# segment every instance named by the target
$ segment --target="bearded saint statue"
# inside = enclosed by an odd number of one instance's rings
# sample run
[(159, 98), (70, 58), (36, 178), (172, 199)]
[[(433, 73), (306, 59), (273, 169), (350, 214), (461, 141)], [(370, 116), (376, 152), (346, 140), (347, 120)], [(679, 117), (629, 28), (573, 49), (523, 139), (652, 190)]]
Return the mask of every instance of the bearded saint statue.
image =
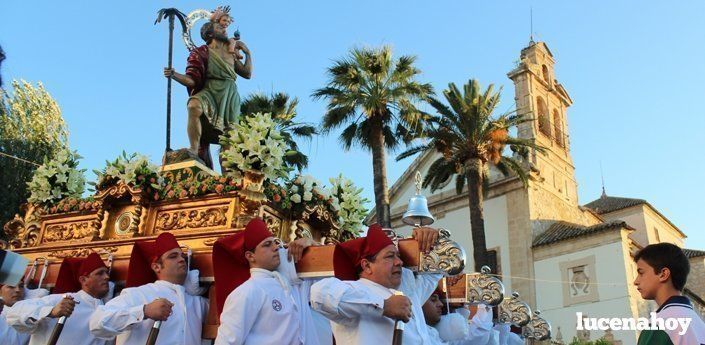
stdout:
[(219, 7), (213, 13), (209, 21), (202, 26), (200, 33), (206, 44), (192, 50), (187, 61), (186, 74), (180, 74), (169, 68), (164, 68), (164, 75), (168, 78), (172, 78), (187, 88), (189, 95), (187, 106), (188, 117), (187, 130), (189, 141), (189, 151), (191, 155), (198, 156), (211, 170), (213, 166), (209, 148), (210, 144), (219, 144), (219, 136), (228, 132), (239, 120), (241, 103), (236, 83), (237, 75), (249, 80), (252, 73), (252, 58), (248, 47), (239, 38), (239, 33), (235, 33), (235, 38), (228, 38), (227, 29), (232, 22), (228, 7)]

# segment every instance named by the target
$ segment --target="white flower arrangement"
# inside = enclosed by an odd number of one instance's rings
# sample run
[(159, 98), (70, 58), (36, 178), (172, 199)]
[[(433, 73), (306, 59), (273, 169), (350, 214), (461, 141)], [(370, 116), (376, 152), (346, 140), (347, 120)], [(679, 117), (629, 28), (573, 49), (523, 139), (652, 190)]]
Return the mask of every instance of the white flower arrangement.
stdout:
[(133, 153), (129, 156), (124, 152), (113, 161), (106, 161), (106, 166), (103, 171), (93, 170), (97, 177), (97, 183), (90, 183), (96, 185), (100, 188), (121, 181), (125, 184), (143, 188), (150, 187), (158, 191), (164, 183), (163, 179), (159, 174), (159, 167), (151, 163), (148, 157), (137, 153)]
[(288, 154), (286, 142), (277, 129), (270, 113), (257, 113), (250, 116), (243, 116), (237, 125), (225, 135), (220, 137), (220, 142), (224, 149), (221, 153), (224, 167), (237, 170), (228, 174), (237, 177), (243, 172), (250, 170), (258, 171), (264, 174), (266, 180), (274, 181), (280, 178), (285, 178), (290, 170), (284, 165), (284, 157)]
[(298, 175), (291, 181), (291, 185), (289, 188), (289, 198), (293, 204), (296, 204), (304, 202), (328, 201), (330, 198), (330, 193), (321, 182), (310, 175)]
[(85, 182), (84, 169), (78, 170), (78, 160), (82, 158), (76, 151), (72, 152), (68, 150), (63, 150), (56, 154), (55, 159), (46, 162), (35, 170), (32, 180), (28, 184), (31, 194), (28, 200), (30, 203), (41, 204), (53, 203), (65, 198), (70, 197), (80, 198), (85, 188)]
[(341, 173), (338, 177), (329, 179), (331, 185), (332, 197), (337, 205), (338, 213), (340, 220), (341, 228), (345, 231), (357, 236), (361, 231), (364, 219), (369, 210), (364, 205), (370, 201), (361, 196), (362, 188), (357, 188), (351, 180), (343, 177)]
[(281, 189), (285, 191), (285, 196), (277, 201), (283, 209), (290, 209), (295, 214), (303, 211), (304, 207), (309, 206), (314, 206), (319, 205), (325, 207), (336, 217), (338, 212), (337, 205), (337, 201), (332, 196), (329, 190), (319, 181), (310, 175), (298, 175), (286, 183), (285, 187)]

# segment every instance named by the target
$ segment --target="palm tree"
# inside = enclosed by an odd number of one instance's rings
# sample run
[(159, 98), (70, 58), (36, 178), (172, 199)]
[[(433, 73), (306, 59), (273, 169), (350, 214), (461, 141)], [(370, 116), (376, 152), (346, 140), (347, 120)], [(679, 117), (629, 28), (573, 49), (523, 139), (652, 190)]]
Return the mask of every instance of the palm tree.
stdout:
[(383, 227), (390, 227), (389, 197), (386, 173), (385, 150), (393, 151), (403, 143), (407, 144), (421, 133), (429, 116), (416, 108), (415, 103), (426, 100), (434, 93), (431, 85), (416, 81), (416, 77), (421, 71), (414, 66), (416, 58), (412, 56), (403, 56), (393, 60), (391, 47), (385, 46), (380, 48), (356, 48), (351, 50), (348, 56), (334, 62), (327, 72), (329, 80), (326, 86), (315, 91), (311, 96), (315, 99), (324, 98), (328, 100), (327, 110), (322, 120), (323, 133), (327, 133), (342, 126), (346, 126), (338, 139), (346, 151), (355, 145), (372, 152), (373, 176), (377, 220)]
[(279, 130), (289, 146), (289, 150), (295, 151), (297, 153), (285, 156), (284, 160), (287, 165), (291, 167), (295, 167), (300, 171), (308, 166), (308, 157), (298, 150), (298, 146), (294, 138), (301, 138), (309, 140), (318, 133), (316, 127), (305, 123), (293, 122), (296, 115), (296, 108), (299, 100), (295, 97), (290, 99), (288, 94), (282, 92), (274, 93), (270, 96), (260, 93), (254, 93), (247, 96), (241, 104), (241, 114), (246, 116), (260, 112), (265, 113), (271, 113), (274, 121), (278, 123)]
[(434, 150), (442, 155), (429, 166), (423, 182), (424, 187), (430, 186), (431, 192), (439, 189), (449, 179), (455, 176), (456, 193), (461, 194), (466, 184), (470, 210), (471, 230), (475, 268), (478, 272), (487, 261), (483, 209), (483, 193), (488, 182), (488, 165), (492, 164), (505, 175), (514, 174), (526, 185), (528, 181), (528, 175), (519, 160), (502, 155), (507, 144), (511, 150), (526, 159), (531, 148), (543, 153), (544, 148), (526, 139), (521, 139), (510, 136), (509, 129), (521, 123), (532, 120), (520, 114), (509, 112), (493, 117), (493, 113), (500, 100), (501, 89), (495, 92), (492, 84), (482, 93), (478, 81), (470, 79), (462, 92), (451, 82), (448, 89), (442, 93), (450, 106), (445, 105), (435, 98), (431, 98), (429, 102), (440, 115), (433, 118), (427, 132), (429, 142), (408, 149), (396, 158), (400, 160), (423, 151)]

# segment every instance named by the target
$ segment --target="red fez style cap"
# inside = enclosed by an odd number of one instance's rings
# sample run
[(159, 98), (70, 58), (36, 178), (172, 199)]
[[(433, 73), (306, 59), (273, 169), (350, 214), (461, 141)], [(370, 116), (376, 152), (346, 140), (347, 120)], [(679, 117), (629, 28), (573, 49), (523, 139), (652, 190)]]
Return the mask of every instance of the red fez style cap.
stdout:
[(336, 278), (343, 280), (358, 280), (358, 269), (363, 258), (375, 255), (389, 245), (393, 245), (393, 241), (384, 233), (381, 226), (377, 224), (373, 224), (368, 230), (366, 237), (359, 238), (347, 241), (336, 245), (334, 252), (334, 273)]
[(55, 294), (78, 292), (82, 288), (78, 278), (81, 276), (86, 276), (95, 270), (103, 267), (107, 268), (100, 256), (100, 255), (94, 252), (83, 258), (65, 258), (62, 262), (53, 292)]
[(157, 279), (156, 275), (151, 268), (151, 264), (161, 257), (165, 253), (175, 248), (180, 248), (180, 247), (173, 234), (168, 232), (164, 232), (159, 235), (155, 241), (151, 241), (147, 240), (143, 241), (135, 242), (130, 258), (128, 270), (128, 274), (125, 287), (134, 287), (152, 283)]
[(250, 278), (249, 263), (245, 257), (245, 251), (253, 251), (257, 245), (266, 239), (274, 236), (267, 228), (266, 223), (261, 219), (255, 218), (248, 223), (243, 231), (218, 239), (213, 246), (212, 258), (216, 291), (216, 300), (218, 308), (218, 313), (222, 312), (224, 304), (228, 296), (231, 292)]

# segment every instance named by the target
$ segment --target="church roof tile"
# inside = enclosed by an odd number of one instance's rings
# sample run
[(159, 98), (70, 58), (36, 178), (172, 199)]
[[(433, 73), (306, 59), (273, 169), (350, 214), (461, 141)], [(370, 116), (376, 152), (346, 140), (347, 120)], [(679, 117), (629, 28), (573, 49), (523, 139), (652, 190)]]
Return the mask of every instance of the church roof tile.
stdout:
[(697, 250), (693, 249), (689, 249), (683, 248), (683, 251), (687, 258), (693, 258), (703, 256), (705, 256), (705, 251)]
[(589, 226), (585, 226), (567, 222), (559, 221), (553, 224), (545, 231), (536, 237), (533, 242), (533, 247), (536, 247), (554, 243), (577, 237), (589, 235), (608, 230), (625, 228), (628, 229), (633, 230), (626, 222), (618, 220), (617, 221), (607, 222)]
[(604, 193), (601, 197), (589, 203), (584, 205), (584, 206), (593, 210), (599, 214), (603, 214), (608, 213), (630, 207), (643, 204), (648, 204), (647, 200), (640, 199), (606, 196)]

